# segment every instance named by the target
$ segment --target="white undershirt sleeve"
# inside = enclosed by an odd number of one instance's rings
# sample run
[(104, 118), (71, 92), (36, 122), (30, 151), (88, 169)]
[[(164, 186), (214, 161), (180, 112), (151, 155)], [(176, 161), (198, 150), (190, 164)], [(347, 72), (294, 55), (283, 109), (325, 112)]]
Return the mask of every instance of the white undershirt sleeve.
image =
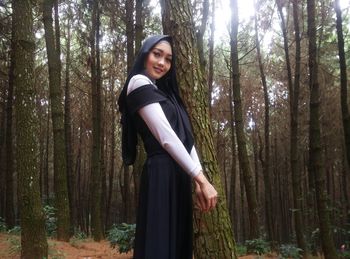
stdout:
[(138, 112), (147, 125), (153, 135), (158, 141), (161, 145), (170, 155), (183, 169), (186, 172), (193, 177), (199, 174), (202, 168), (200, 164), (196, 151), (193, 147), (190, 155), (172, 128), (167, 119), (159, 103), (152, 103), (141, 108)]

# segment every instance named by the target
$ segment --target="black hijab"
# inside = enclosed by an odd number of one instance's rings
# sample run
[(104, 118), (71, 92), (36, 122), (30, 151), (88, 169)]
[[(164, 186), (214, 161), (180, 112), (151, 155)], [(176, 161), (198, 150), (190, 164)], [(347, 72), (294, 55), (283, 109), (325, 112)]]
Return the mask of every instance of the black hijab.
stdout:
[[(138, 54), (131, 71), (128, 76), (122, 90), (118, 100), (119, 110), (122, 114), (121, 118), (122, 130), (122, 157), (125, 164), (130, 165), (134, 163), (136, 156), (137, 135), (137, 131), (127, 105), (127, 89), (130, 79), (135, 75), (144, 73), (145, 67), (145, 61), (153, 47), (161, 41), (168, 41), (170, 44), (173, 51), (173, 47), (171, 37), (166, 35), (156, 35), (150, 37), (145, 40)], [(184, 144), (189, 153), (193, 145), (193, 139), (191, 126), (182, 101), (179, 95), (179, 87), (176, 79), (175, 60), (175, 56), (173, 52), (172, 57), (171, 69), (161, 78), (156, 81), (156, 86), (168, 96), (173, 102), (181, 120), (180, 121), (180, 128), (177, 133), (179, 137), (184, 143)]]

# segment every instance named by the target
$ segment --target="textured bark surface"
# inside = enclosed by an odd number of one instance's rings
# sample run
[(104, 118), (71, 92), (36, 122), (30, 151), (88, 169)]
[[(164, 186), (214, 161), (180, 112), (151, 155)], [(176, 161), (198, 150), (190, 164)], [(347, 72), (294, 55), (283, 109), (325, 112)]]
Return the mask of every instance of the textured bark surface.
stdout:
[(70, 213), (71, 223), (71, 231), (77, 226), (76, 198), (76, 179), (75, 172), (73, 169), (73, 151), (72, 128), (71, 110), (70, 83), (70, 67), (71, 57), (70, 53), (71, 35), (70, 20), (71, 22), (71, 10), (69, 9), (70, 14), (67, 26), (68, 27), (66, 45), (66, 55), (65, 78), (65, 92), (64, 107), (65, 111), (64, 116), (65, 140), (67, 165), (66, 167), (67, 173), (67, 177), (69, 200)]
[(91, 58), (91, 75), (92, 111), (92, 144), (91, 167), (90, 198), (91, 196), (91, 231), (95, 241), (100, 241), (103, 237), (101, 213), (101, 208), (100, 204), (101, 200), (101, 127), (101, 76), (99, 56), (100, 55), (99, 44), (100, 37), (99, 36), (99, 27), (100, 23), (99, 16), (99, 4), (97, 1), (92, 3), (91, 30), (90, 38)]
[(311, 176), (315, 181), (316, 199), (320, 231), (320, 235), (322, 246), (322, 248), (326, 258), (338, 258), (333, 239), (333, 233), (329, 217), (328, 198), (326, 184), (326, 175), (321, 136), (320, 117), (319, 111), (320, 107), (320, 88), (318, 78), (317, 48), (316, 43), (316, 29), (315, 14), (316, 16), (315, 0), (308, 0), (307, 2), (309, 49), (309, 72), (310, 76), (309, 80), (310, 92), (310, 118), (309, 141), (309, 169)]
[[(9, 72), (9, 83), (7, 96), (6, 115), (7, 120), (6, 121), (6, 128), (5, 151), (6, 163), (5, 161), (6, 182), (5, 186), (6, 190), (5, 201), (6, 199), (5, 223), (9, 229), (13, 228), (15, 225), (14, 199), (14, 174), (13, 151), (13, 132), (12, 128), (13, 122), (12, 124), (13, 118), (13, 96), (14, 88), (13, 84), (14, 70), (14, 62), (11, 61)], [(12, 61), (15, 55), (12, 51), (11, 56)], [(14, 48), (12, 40), (12, 49)], [(13, 38), (13, 31), (12, 36)], [(1, 147), (0, 150), (1, 153)]]
[(194, 236), (195, 258), (199, 259), (216, 258), (236, 258), (235, 245), (223, 187), (221, 183), (219, 170), (213, 140), (213, 135), (209, 118), (207, 87), (206, 81), (200, 66), (193, 21), (190, 9), (190, 2), (187, 0), (161, 0), (164, 33), (173, 36), (174, 46), (177, 59), (177, 75), (183, 99), (187, 107), (191, 119), (196, 141), (196, 146), (200, 154), (202, 165), (207, 176), (217, 189), (220, 197), (217, 207), (212, 213), (201, 213), (196, 211), (194, 215)]
[(49, 87), (53, 133), (54, 165), (54, 178), (55, 204), (57, 220), (57, 240), (68, 241), (70, 237), (70, 221), (69, 202), (67, 181), (65, 136), (64, 127), (64, 108), (62, 104), (61, 75), (60, 46), (59, 48), (58, 30), (59, 29), (57, 20), (55, 26), (56, 33), (53, 28), (53, 15), (52, 11), (54, 4), (54, 0), (45, 0), (43, 3), (43, 17), (45, 32), (45, 39), (47, 52), (49, 71)]
[(21, 229), (21, 258), (48, 258), (48, 248), (45, 230), (45, 219), (41, 204), (40, 195), (38, 161), (38, 149), (37, 144), (38, 140), (34, 137), (37, 133), (37, 127), (38, 123), (35, 108), (34, 64), (34, 54), (35, 48), (33, 27), (32, 4), (30, 0), (14, 0), (12, 4), (13, 12), (13, 29), (14, 33), (13, 44), (14, 48), (12, 50), (14, 54), (13, 58), (14, 66), (15, 109), (16, 126), (18, 130), (16, 132), (17, 147), (16, 151), (18, 182), (18, 196), (20, 213)]
[[(299, 24), (299, 6), (297, 0), (293, 0), (293, 15), (295, 42), (295, 60), (294, 81), (293, 88), (290, 88), (290, 101), (291, 109), (290, 107), (291, 117), (291, 136), (290, 159), (292, 176), (293, 196), (295, 230), (298, 246), (303, 250), (302, 252), (305, 257), (308, 255), (308, 251), (304, 233), (304, 222), (302, 216), (302, 202), (304, 199), (302, 191), (302, 173), (299, 167), (299, 163), (298, 150), (299, 146), (298, 137), (299, 100), (300, 77), (301, 73), (301, 42)], [(285, 39), (285, 49), (289, 50), (287, 46), (288, 44), (287, 39)], [(286, 56), (289, 60), (288, 52), (286, 52)], [(292, 77), (289, 72), (287, 77)]]
[(343, 21), (342, 16), (342, 12), (341, 12), (339, 0), (335, 0), (336, 24), (338, 44), (339, 62), (340, 71), (341, 101), (342, 116), (346, 150), (348, 165), (350, 165), (350, 118), (348, 106), (347, 93), (347, 89), (348, 85), (347, 80), (347, 71), (346, 58), (344, 46), (343, 26), (342, 25)]

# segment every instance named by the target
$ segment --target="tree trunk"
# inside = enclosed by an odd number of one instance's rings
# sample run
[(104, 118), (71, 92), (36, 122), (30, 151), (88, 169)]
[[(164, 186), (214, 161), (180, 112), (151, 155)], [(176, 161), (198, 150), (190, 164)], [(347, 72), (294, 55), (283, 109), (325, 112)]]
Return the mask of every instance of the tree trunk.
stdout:
[(238, 149), (238, 155), (241, 169), (242, 169), (248, 205), (249, 219), (250, 224), (249, 239), (253, 239), (258, 238), (259, 234), (258, 232), (259, 228), (258, 215), (258, 208), (254, 185), (253, 176), (249, 161), (244, 130), (244, 123), (243, 118), (242, 105), (240, 93), (240, 86), (239, 71), (237, 39), (238, 33), (238, 11), (237, 0), (231, 0), (231, 13), (232, 11), (231, 20), (231, 51), (232, 73), (232, 83), (234, 103), (235, 119)]
[(235, 232), (235, 237), (238, 238), (237, 231), (238, 233), (238, 219), (239, 221), (238, 215), (239, 215), (237, 211), (238, 209), (237, 203), (238, 199), (236, 199), (237, 192), (236, 191), (236, 180), (237, 176), (236, 161), (236, 144), (235, 135), (234, 116), (233, 99), (232, 92), (232, 88), (230, 88), (229, 91), (229, 98), (230, 122), (231, 144), (231, 165), (230, 188), (230, 194), (228, 198), (229, 200), (229, 209), (231, 221), (231, 224), (233, 224), (234, 234)]
[(38, 122), (35, 112), (36, 107), (35, 100), (34, 69), (34, 55), (35, 47), (33, 27), (32, 5), (30, 0), (15, 0), (12, 2), (13, 14), (12, 28), (14, 32), (13, 45), (14, 78), (15, 100), (14, 104), (15, 110), (16, 126), (18, 130), (16, 132), (16, 141), (17, 145), (16, 152), (17, 169), (18, 177), (18, 196), (20, 213), (21, 231), (21, 258), (48, 258), (48, 247), (45, 230), (45, 217), (42, 209), (39, 190), (39, 170), (37, 170), (38, 162), (38, 151), (36, 135)]
[(321, 141), (320, 117), (319, 113), (320, 101), (320, 92), (318, 78), (317, 48), (316, 43), (315, 0), (307, 0), (308, 27), (309, 47), (309, 72), (310, 76), (309, 80), (310, 92), (310, 109), (309, 150), (309, 169), (310, 173), (315, 180), (316, 199), (320, 229), (320, 235), (322, 244), (322, 248), (326, 258), (338, 258), (334, 243), (327, 202), (327, 194), (325, 182), (325, 172), (323, 152)]
[[(270, 241), (274, 241), (275, 237), (273, 229), (274, 221), (273, 223), (273, 218), (272, 201), (273, 203), (272, 195), (272, 191), (273, 185), (271, 185), (270, 174), (271, 174), (270, 169), (270, 121), (269, 113), (270, 107), (269, 94), (268, 92), (266, 78), (260, 50), (260, 44), (258, 28), (258, 24), (257, 15), (258, 11), (257, 3), (255, 3), (255, 40), (257, 52), (257, 56), (262, 86), (263, 86), (264, 100), (264, 109), (265, 107), (264, 116), (265, 120), (264, 125), (264, 158), (260, 160), (262, 163), (264, 180), (265, 194), (265, 216), (267, 231), (267, 239)], [(258, 185), (258, 181), (256, 181), (256, 185)]]
[(348, 165), (350, 165), (350, 118), (348, 106), (347, 95), (347, 69), (345, 52), (344, 47), (344, 41), (342, 23), (343, 22), (342, 17), (339, 0), (335, 0), (334, 6), (335, 4), (336, 20), (336, 24), (338, 43), (339, 62), (340, 70), (340, 77), (341, 97), (340, 95), (341, 102), (341, 106), (343, 126), (345, 142), (346, 152), (347, 157)]
[[(293, 209), (295, 225), (294, 224), (298, 247), (302, 249), (302, 253), (306, 258), (308, 255), (307, 245), (304, 234), (304, 227), (302, 205), (303, 196), (302, 189), (302, 172), (299, 166), (298, 149), (299, 145), (298, 138), (299, 97), (301, 66), (301, 44), (299, 24), (299, 6), (297, 0), (293, 0), (293, 13), (295, 41), (295, 60), (294, 83), (290, 88), (290, 117), (291, 121), (290, 123), (291, 127), (290, 146), (290, 161), (292, 177), (293, 200), (294, 210)], [(288, 43), (287, 36), (285, 36), (285, 42), (284, 44), (285, 48), (286, 58), (289, 62)], [(287, 74), (291, 82), (291, 71)]]
[[(6, 159), (5, 154), (5, 139), (6, 117), (6, 101), (5, 103), (7, 88), (7, 84), (3, 84), (2, 95), (1, 97), (3, 101), (1, 104), (2, 111), (0, 119), (0, 183), (4, 183), (5, 181), (5, 172), (6, 170), (5, 165), (6, 167), (4, 160)], [(0, 184), (0, 217), (5, 218), (5, 203), (6, 203), (5, 199), (6, 185), (4, 184)]]
[(209, 11), (209, 0), (203, 0), (201, 14), (202, 12), (202, 17), (200, 26), (198, 26), (196, 34), (198, 48), (199, 62), (203, 75), (206, 75), (206, 60), (204, 54), (204, 36), (206, 29), (208, 21)]
[(66, 144), (65, 142), (66, 150), (66, 156), (67, 164), (66, 168), (67, 172), (69, 201), (70, 213), (71, 224), (71, 228), (74, 233), (74, 229), (77, 225), (76, 217), (77, 213), (76, 208), (76, 177), (73, 168), (73, 149), (72, 128), (71, 109), (70, 105), (71, 101), (70, 92), (70, 65), (71, 59), (70, 55), (71, 33), (71, 11), (69, 8), (69, 12), (67, 28), (66, 53), (65, 79), (65, 100), (64, 108), (65, 106), (64, 120), (65, 136)]
[(100, 24), (99, 13), (99, 3), (95, 0), (92, 4), (92, 25), (90, 39), (91, 55), (90, 59), (91, 65), (92, 109), (92, 144), (90, 189), (91, 213), (91, 229), (93, 237), (95, 241), (100, 241), (103, 237), (100, 206), (101, 196), (101, 81), (99, 55), (99, 28)]
[(209, 179), (215, 186), (221, 198), (218, 203), (216, 208), (213, 212), (204, 214), (199, 212), (195, 212), (195, 227), (194, 254), (197, 259), (218, 258), (237, 258), (230, 220), (223, 189), (220, 178), (220, 174), (213, 141), (213, 134), (209, 118), (209, 112), (207, 104), (207, 86), (205, 78), (200, 68), (199, 59), (192, 15), (190, 9), (190, 0), (161, 0), (163, 29), (165, 33), (173, 36), (174, 48), (177, 58), (177, 76), (181, 90), (183, 99), (188, 109), (192, 122), (195, 138), (202, 162), (203, 168)]
[[(43, 5), (43, 17), (45, 32), (45, 39), (48, 59), (49, 73), (49, 83), (53, 131), (54, 151), (54, 179), (55, 201), (57, 220), (57, 236), (58, 240), (69, 241), (70, 235), (70, 220), (69, 203), (66, 166), (66, 156), (64, 128), (64, 108), (62, 104), (61, 81), (61, 69), (60, 52), (59, 35), (59, 27), (57, 21), (55, 24), (56, 35), (54, 34), (52, 12), (54, 4), (54, 0), (44, 0)], [(56, 1), (54, 5), (58, 5)]]
[(138, 52), (141, 47), (141, 43), (143, 38), (143, 30), (144, 26), (143, 17), (143, 11), (142, 13), (143, 8), (143, 4), (144, 0), (136, 0), (135, 11), (135, 52), (134, 52), (136, 56)]
[(114, 85), (115, 79), (113, 75), (110, 83), (111, 87), (110, 91), (111, 97), (110, 95), (111, 101), (111, 114), (112, 112), (111, 118), (112, 122), (111, 127), (111, 137), (110, 141), (111, 145), (110, 158), (110, 167), (108, 181), (108, 192), (107, 196), (106, 213), (106, 220), (105, 224), (108, 228), (110, 225), (110, 215), (112, 199), (113, 190), (113, 186), (115, 171), (115, 132), (116, 122), (115, 124), (116, 116), (116, 106)]
[(209, 53), (208, 64), (209, 62), (208, 69), (208, 104), (210, 111), (210, 116), (212, 113), (211, 105), (212, 95), (213, 84), (214, 78), (213, 80), (214, 74), (214, 46), (215, 26), (215, 0), (213, 0), (212, 3), (212, 17), (210, 29), (209, 48)]
[(134, 8), (134, 0), (129, 0), (125, 2), (125, 21), (126, 27), (127, 47), (127, 73), (129, 73), (130, 72), (134, 62), (134, 14), (133, 16)]
[[(12, 61), (14, 57), (14, 53), (12, 51), (11, 56), (11, 60), (9, 74), (9, 83), (7, 97), (6, 116), (7, 120), (5, 134), (6, 132), (5, 149), (5, 154), (6, 160), (5, 164), (6, 168), (5, 173), (6, 171), (6, 182), (5, 186), (6, 190), (6, 203), (5, 220), (6, 226), (10, 229), (14, 227), (15, 225), (14, 199), (14, 178), (13, 180), (14, 175), (13, 154), (13, 133), (12, 128), (13, 128), (12, 124), (13, 114), (13, 95), (14, 87), (13, 83), (14, 77), (14, 62)], [(14, 49), (13, 43), (15, 42), (11, 41), (12, 49)], [(12, 36), (13, 38), (13, 31)]]

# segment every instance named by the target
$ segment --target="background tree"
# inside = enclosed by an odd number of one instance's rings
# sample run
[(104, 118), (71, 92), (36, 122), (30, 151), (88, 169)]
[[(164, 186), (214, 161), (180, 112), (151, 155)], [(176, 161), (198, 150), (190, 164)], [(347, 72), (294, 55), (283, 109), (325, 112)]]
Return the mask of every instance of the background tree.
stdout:
[(310, 153), (309, 169), (313, 180), (315, 181), (315, 186), (317, 207), (319, 219), (323, 252), (324, 252), (326, 258), (338, 258), (335, 248), (333, 238), (330, 222), (327, 201), (326, 176), (324, 164), (324, 158), (322, 152), (321, 141), (322, 143), (320, 128), (319, 114), (320, 98), (320, 89), (318, 75), (318, 70), (316, 36), (316, 15), (315, 0), (307, 0), (308, 27), (309, 47), (309, 69), (310, 77), (309, 81), (310, 87), (310, 133), (309, 137)]
[[(54, 176), (55, 202), (57, 218), (57, 236), (59, 240), (69, 241), (70, 235), (70, 221), (69, 202), (67, 181), (66, 154), (64, 124), (64, 111), (62, 103), (61, 76), (60, 45), (59, 28), (58, 17), (55, 20), (55, 31), (53, 28), (53, 17), (52, 10), (54, 6), (58, 4), (57, 1), (49, 0), (45, 0), (43, 3), (43, 18), (45, 30), (45, 38), (48, 61), (50, 97), (54, 146)], [(55, 16), (59, 16), (57, 12), (56, 12)]]
[(258, 209), (256, 195), (254, 189), (254, 185), (252, 173), (248, 157), (246, 142), (244, 131), (243, 117), (242, 108), (240, 88), (240, 82), (238, 58), (237, 40), (238, 28), (238, 8), (236, 0), (231, 0), (231, 24), (230, 39), (231, 51), (232, 83), (234, 107), (234, 114), (236, 128), (238, 151), (238, 157), (240, 162), (240, 166), (243, 174), (246, 193), (247, 197), (249, 212), (249, 220), (250, 224), (249, 233), (249, 238), (253, 239), (258, 237), (259, 224), (258, 221)]
[(19, 1), (15, 0), (12, 2), (13, 10), (13, 45), (13, 52), (14, 72), (15, 104), (16, 125), (20, 130), (16, 130), (16, 138), (17, 142), (16, 155), (18, 178), (18, 194), (21, 219), (21, 258), (43, 258), (48, 256), (48, 249), (45, 231), (45, 221), (40, 199), (39, 184), (39, 176), (37, 168), (37, 154), (38, 154), (36, 133), (37, 135), (37, 119), (35, 103), (34, 72), (34, 55), (35, 47), (34, 38), (32, 9), (33, 7), (31, 1)]

